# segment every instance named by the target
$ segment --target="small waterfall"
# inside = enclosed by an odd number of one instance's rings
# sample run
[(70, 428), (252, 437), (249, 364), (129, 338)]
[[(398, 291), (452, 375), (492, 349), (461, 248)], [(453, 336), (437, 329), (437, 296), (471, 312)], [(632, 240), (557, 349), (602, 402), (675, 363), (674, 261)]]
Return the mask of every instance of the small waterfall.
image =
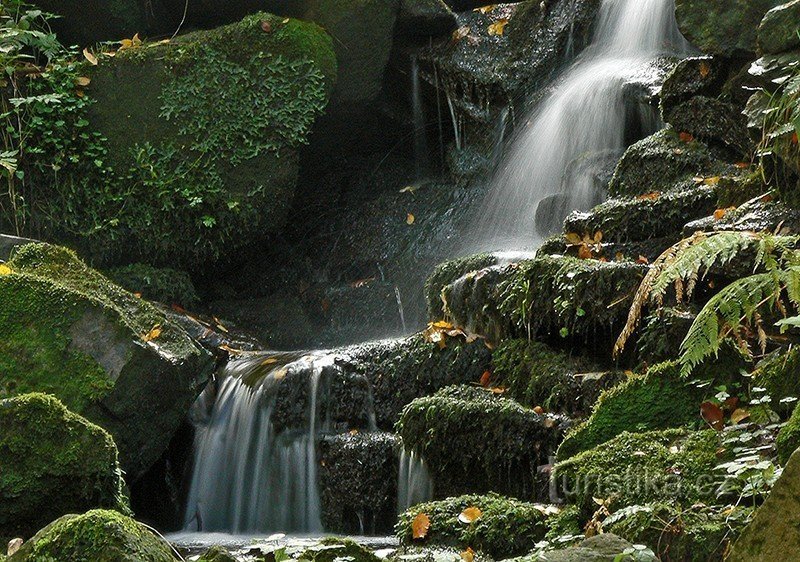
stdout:
[(417, 180), (424, 179), (429, 169), (429, 156), (427, 143), (426, 124), (422, 100), (421, 87), (421, 82), (418, 61), (416, 57), (412, 57), (411, 61), (412, 77), (412, 110), (414, 134), (414, 154)]
[(401, 324), (402, 329), (402, 333), (408, 333), (406, 324), (404, 310), (400, 290), (398, 286), (395, 286), (394, 290), (395, 292), (396, 301), (398, 306), (398, 311), (399, 317)]
[(416, 504), (431, 500), (433, 496), (433, 484), (426, 466), (420, 456), (414, 452), (407, 452), (404, 448), (401, 452), (398, 481), (398, 512), (401, 513)]
[[(293, 356), (261, 354), (230, 362), (220, 375), (218, 392), (211, 385), (198, 400), (192, 413), (196, 427), (194, 469), (185, 517), (186, 530), (219, 531), (239, 533), (256, 531), (317, 532), (322, 530), (317, 475), (317, 436), (328, 429), (319, 412), (319, 386), (323, 368), (333, 361), (332, 355)], [(293, 371), (308, 373), (309, 390), (306, 429), (276, 432), (272, 416), (276, 386)]]
[[(534, 223), (538, 208), (545, 203), (539, 211), (539, 237), (559, 228), (565, 216), (571, 209), (587, 209), (603, 199), (597, 180), (600, 165), (609, 165), (604, 155), (610, 152), (618, 158), (625, 149), (626, 114), (624, 88), (650, 62), (662, 55), (689, 53), (691, 49), (678, 30), (674, 15), (674, 0), (603, 0), (593, 41), (557, 82), (552, 90), (519, 128), (512, 144), (497, 172), (477, 219), (471, 250), (522, 249), (536, 247), (539, 241)], [(598, 159), (598, 166), (577, 166), (585, 171), (578, 175), (565, 173), (580, 159), (585, 162)]]

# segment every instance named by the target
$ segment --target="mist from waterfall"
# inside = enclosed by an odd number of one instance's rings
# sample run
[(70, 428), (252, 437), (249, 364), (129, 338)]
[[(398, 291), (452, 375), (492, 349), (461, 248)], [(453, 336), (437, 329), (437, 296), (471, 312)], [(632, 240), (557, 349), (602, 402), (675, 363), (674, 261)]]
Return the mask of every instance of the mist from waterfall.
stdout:
[[(496, 172), (468, 242), (471, 251), (532, 249), (540, 243), (542, 237), (559, 228), (569, 210), (590, 208), (603, 197), (596, 178), (598, 170), (620, 156), (625, 148), (626, 109), (624, 87), (650, 62), (662, 55), (683, 55), (692, 49), (679, 32), (674, 14), (674, 0), (603, 0), (593, 40), (526, 120), (519, 124), (512, 141)], [(643, 128), (656, 126), (653, 117), (643, 116)]]

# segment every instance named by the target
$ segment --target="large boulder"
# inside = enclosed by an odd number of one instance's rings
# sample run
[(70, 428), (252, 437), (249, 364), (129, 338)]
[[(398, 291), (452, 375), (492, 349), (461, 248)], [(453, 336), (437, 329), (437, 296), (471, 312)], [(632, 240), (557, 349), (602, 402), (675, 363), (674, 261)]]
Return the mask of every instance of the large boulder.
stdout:
[(734, 562), (764, 562), (776, 560), (793, 560), (800, 559), (800, 506), (797, 501), (800, 496), (800, 453), (796, 452), (791, 456), (781, 476), (775, 484), (765, 502), (757, 511), (753, 520), (744, 531), (734, 546), (729, 561)]
[(165, 540), (143, 525), (128, 517), (112, 511), (102, 510), (93, 510), (80, 515), (66, 515), (56, 520), (40, 531), (14, 554), (8, 558), (8, 562), (37, 562), (52, 561), (89, 562), (174, 562), (176, 558), (171, 547)]
[(761, 49), (765, 53), (775, 54), (795, 49), (800, 48), (800, 37), (798, 33), (800, 27), (800, 0), (793, 0), (784, 4), (777, 6), (766, 13), (758, 29), (758, 43)]
[(97, 234), (93, 250), (110, 254), (157, 264), (198, 269), (202, 264), (276, 232), (285, 225), (298, 174), (298, 146), (306, 142), (312, 124), (324, 108), (335, 81), (336, 62), (331, 39), (318, 25), (259, 12), (229, 26), (187, 34), (171, 41), (140, 45), (119, 51), (114, 57), (102, 57), (89, 73), (91, 81), (86, 93), (94, 99), (87, 116), (91, 127), (106, 139), (111, 178), (104, 179), (110, 186), (109, 202), (125, 199), (121, 208), (102, 210), (116, 218)]
[(42, 394), (27, 394), (17, 397), (0, 400), (0, 522), (0, 538), (29, 537), (52, 520), (65, 514), (103, 507), (128, 511), (115, 444), (107, 432), (70, 411), (54, 397)]
[(692, 44), (705, 53), (748, 58), (756, 51), (756, 45), (758, 26), (767, 11), (783, 2), (779, 0), (735, 0), (711, 3), (701, 0), (676, 0), (676, 16), (680, 30)]
[(197, 345), (182, 328), (170, 321), (154, 306), (115, 285), (87, 266), (69, 249), (43, 244), (32, 244), (19, 249), (0, 277), (0, 382), (3, 394), (46, 392), (58, 397), (71, 409), (110, 431), (120, 450), (121, 464), (131, 479), (136, 480), (162, 453), (209, 376), (212, 364), (211, 356)]

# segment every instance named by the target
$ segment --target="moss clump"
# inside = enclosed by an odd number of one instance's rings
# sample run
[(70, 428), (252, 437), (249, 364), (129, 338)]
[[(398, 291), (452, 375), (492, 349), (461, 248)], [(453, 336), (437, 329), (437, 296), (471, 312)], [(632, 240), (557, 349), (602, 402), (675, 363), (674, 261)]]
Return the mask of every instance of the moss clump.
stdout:
[(686, 562), (719, 562), (725, 559), (731, 545), (751, 519), (754, 511), (752, 507), (708, 506), (700, 504), (688, 507), (682, 507), (667, 503), (657, 503), (643, 506), (630, 506), (612, 515), (603, 526), (606, 531), (613, 533), (635, 544), (643, 544), (649, 546), (661, 560), (678, 560)]
[(312, 562), (333, 562), (337, 560), (344, 559), (353, 562), (379, 562), (380, 560), (376, 555), (366, 548), (351, 539), (334, 537), (322, 538), (318, 546), (311, 547), (305, 550), (298, 558), (302, 560), (309, 560)]
[(635, 376), (602, 394), (588, 420), (570, 431), (560, 446), (557, 457), (562, 460), (601, 444), (626, 431), (634, 432), (685, 426), (699, 420), (699, 408), (703, 398), (703, 392), (687, 381), (681, 379), (679, 366), (674, 363), (664, 363), (650, 369), (646, 376)]
[(800, 379), (798, 375), (800, 371), (800, 350), (793, 347), (789, 349), (779, 349), (769, 354), (757, 364), (752, 374), (754, 385), (765, 388), (767, 393), (771, 398), (770, 406), (774, 411), (783, 416), (789, 416), (795, 403), (781, 401), (785, 398), (800, 398)]
[(776, 438), (776, 448), (780, 464), (786, 464), (791, 456), (800, 446), (800, 405), (795, 407), (791, 416), (785, 425), (780, 430)]
[(101, 510), (93, 510), (81, 515), (67, 515), (58, 519), (40, 531), (15, 554), (9, 558), (7, 562), (53, 562), (58, 561), (83, 562), (175, 562), (171, 547), (167, 543), (141, 524), (130, 518), (113, 511)]
[[(544, 536), (547, 530), (547, 518), (541, 506), (507, 498), (491, 493), (487, 495), (471, 495), (449, 498), (445, 500), (420, 504), (401, 514), (395, 530), (401, 544), (409, 544), (454, 547), (464, 550), (468, 547), (499, 559), (522, 555), (532, 549)], [(422, 512), (430, 518), (430, 527), (425, 539), (413, 540), (412, 524), (415, 517)], [(480, 518), (468, 525), (459, 521), (459, 516), (467, 507), (476, 507), (482, 511)]]
[(127, 512), (127, 501), (122, 491), (124, 485), (117, 459), (117, 449), (111, 437), (106, 431), (69, 411), (54, 397), (42, 394), (27, 394), (16, 398), (0, 400), (0, 509), (0, 537), (29, 537), (47, 523), (64, 514), (84, 511), (94, 507), (105, 507)]
[(416, 399), (404, 409), (397, 427), (406, 448), (417, 452), (425, 459), (433, 479), (435, 493), (440, 497), (473, 491), (484, 492), (491, 490), (518, 497), (535, 497), (537, 493), (537, 467), (548, 463), (548, 455), (552, 453), (560, 439), (565, 420), (556, 416), (540, 415), (510, 399), (481, 388), (461, 386), (445, 388), (432, 396)]
[(487, 253), (483, 253), (447, 261), (438, 265), (426, 280), (424, 290), (427, 305), (428, 317), (432, 320), (441, 319), (444, 315), (443, 304), (441, 296), (443, 288), (468, 273), (489, 267), (497, 264), (497, 257)]
[(111, 280), (129, 291), (140, 294), (143, 298), (167, 304), (178, 304), (186, 307), (196, 305), (200, 300), (190, 277), (187, 273), (169, 268), (156, 268), (146, 264), (137, 263), (108, 270), (105, 272)]
[(196, 562), (237, 562), (236, 558), (232, 555), (224, 548), (218, 545), (214, 545), (204, 552)]
[(680, 138), (678, 132), (670, 128), (666, 128), (630, 146), (618, 164), (612, 180), (609, 185), (609, 193), (613, 196), (633, 196), (646, 194), (655, 191), (659, 192), (671, 190), (680, 184), (685, 186), (691, 185), (693, 176), (704, 176), (721, 175), (727, 172), (735, 172), (735, 168), (718, 160), (708, 147), (697, 141), (684, 142)]
[[(547, 410), (571, 414), (581, 412), (588, 413), (602, 390), (620, 380), (621, 373), (599, 373), (600, 369), (593, 361), (580, 356), (573, 357), (566, 353), (556, 351), (543, 343), (517, 339), (504, 341), (493, 353), (492, 383), (507, 389), (507, 394), (525, 406), (531, 407), (540, 406)], [(580, 373), (590, 374), (596, 378), (575, 376)]]
[(555, 465), (553, 475), (557, 488), (570, 502), (580, 506), (585, 516), (594, 511), (592, 498), (615, 498), (614, 506), (621, 507), (665, 500), (678, 505), (691, 505), (696, 502), (713, 500), (715, 491), (713, 469), (718, 463), (717, 453), (720, 448), (719, 434), (713, 430), (687, 432), (679, 428), (641, 433), (625, 432), (595, 448), (580, 453)]

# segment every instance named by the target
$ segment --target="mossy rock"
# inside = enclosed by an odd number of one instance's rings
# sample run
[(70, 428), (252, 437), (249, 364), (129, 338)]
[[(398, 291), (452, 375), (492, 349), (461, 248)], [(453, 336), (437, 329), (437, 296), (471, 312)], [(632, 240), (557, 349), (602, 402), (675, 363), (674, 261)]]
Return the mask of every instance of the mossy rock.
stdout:
[(739, 108), (730, 103), (724, 102), (712, 97), (696, 96), (680, 104), (664, 115), (664, 120), (676, 130), (688, 133), (708, 144), (714, 143), (724, 146), (743, 159), (749, 161), (755, 147), (749, 136), (746, 125), (746, 119)]
[[(546, 535), (548, 518), (541, 505), (519, 501), (491, 493), (487, 495), (471, 495), (449, 498), (444, 500), (419, 504), (400, 515), (396, 528), (396, 533), (401, 543), (409, 545), (454, 547), (464, 551), (468, 548), (490, 555), (497, 560), (521, 555), (529, 551)], [(424, 539), (413, 539), (412, 526), (415, 517), (423, 512), (430, 519), (430, 527)], [(477, 507), (481, 512), (481, 517), (468, 525), (459, 521), (459, 515), (468, 507)]]
[(721, 92), (730, 72), (730, 66), (724, 57), (706, 56), (689, 57), (681, 60), (665, 78), (659, 97), (662, 117), (668, 115), (676, 106), (689, 100), (695, 96), (717, 97)]
[(169, 544), (143, 525), (128, 517), (113, 511), (103, 510), (93, 510), (80, 515), (66, 515), (56, 520), (41, 530), (30, 540), (23, 545), (17, 553), (8, 558), (8, 562), (53, 562), (60, 561), (81, 562), (175, 562), (175, 557)]
[(539, 562), (545, 560), (549, 562), (627, 562), (635, 560), (629, 553), (634, 545), (624, 539), (611, 533), (603, 533), (584, 540), (578, 544), (570, 547), (547, 551), (543, 553), (515, 558), (512, 562)]
[(603, 524), (604, 530), (615, 534), (635, 544), (641, 544), (649, 546), (661, 560), (673, 560), (685, 562), (720, 562), (725, 560), (731, 545), (751, 520), (754, 510), (752, 506), (709, 506), (700, 504), (683, 508), (669, 503), (658, 503), (640, 506), (630, 506), (614, 513)]
[(545, 498), (547, 485), (538, 478), (538, 467), (548, 463), (548, 459), (561, 439), (567, 420), (561, 416), (539, 414), (487, 389), (463, 386), (445, 388), (433, 395), (415, 400), (404, 409), (397, 428), (406, 450), (417, 452), (425, 461), (431, 476), (435, 495), (439, 498), (469, 492), (486, 492), (491, 490), (521, 498)]
[(785, 398), (800, 398), (800, 351), (793, 347), (789, 349), (779, 349), (772, 352), (762, 359), (756, 366), (752, 373), (753, 385), (765, 388), (767, 393), (771, 398), (770, 407), (783, 417), (788, 417), (792, 411), (796, 402), (781, 401)]
[(138, 263), (106, 270), (105, 273), (109, 279), (126, 289), (148, 300), (156, 301), (166, 304), (176, 304), (187, 307), (198, 304), (200, 300), (190, 276), (185, 272), (167, 268), (156, 268), (146, 264)]
[(756, 51), (757, 33), (759, 24), (766, 13), (772, 8), (782, 3), (781, 0), (731, 0), (710, 5), (702, 0), (676, 0), (676, 18), (682, 34), (696, 47), (705, 53), (722, 55), (730, 57), (750, 57)]
[(650, 369), (646, 376), (636, 376), (601, 394), (588, 420), (571, 430), (560, 445), (557, 456), (560, 461), (608, 441), (626, 431), (632, 432), (679, 427), (699, 421), (699, 409), (703, 399), (703, 392), (687, 381), (680, 378), (679, 365), (672, 363), (664, 363)]
[(444, 317), (444, 313), (442, 297), (442, 291), (447, 285), (451, 284), (461, 277), (471, 272), (478, 271), (496, 265), (498, 261), (497, 257), (488, 253), (482, 253), (449, 260), (438, 265), (425, 281), (424, 289), (427, 306), (428, 319), (438, 320)]
[(350, 562), (378, 562), (382, 560), (368, 549), (351, 539), (335, 537), (327, 537), (322, 539), (318, 545), (310, 547), (303, 552), (298, 558), (302, 560), (308, 560), (312, 562), (334, 562), (341, 559), (347, 560)]
[(720, 175), (729, 172), (735, 172), (735, 168), (719, 159), (720, 155), (713, 152), (704, 144), (695, 140), (684, 142), (674, 129), (666, 128), (630, 146), (618, 164), (609, 187), (609, 193), (613, 196), (633, 196), (672, 190), (680, 184), (691, 185), (693, 177), (700, 176), (707, 177)]
[(17, 397), (0, 400), (0, 487), (0, 538), (29, 537), (49, 522), (62, 515), (100, 507), (116, 509), (126, 513), (128, 509), (114, 441), (106, 431), (70, 411), (54, 397), (42, 394), (27, 394)]
[(554, 350), (545, 344), (522, 339), (504, 341), (493, 352), (492, 382), (498, 386), (506, 388), (506, 393), (526, 407), (542, 406), (545, 410), (569, 414), (588, 413), (601, 392), (620, 381), (624, 375), (620, 372), (605, 372), (593, 361), (584, 357)]
[(786, 464), (791, 456), (800, 446), (800, 405), (795, 407), (791, 416), (785, 425), (780, 429), (775, 442), (778, 459), (781, 464)]
[(91, 127), (105, 138), (112, 177), (107, 179), (106, 207), (98, 212), (114, 215), (114, 222), (90, 237), (86, 245), (108, 261), (123, 253), (126, 259), (195, 270), (207, 262), (281, 230), (286, 222), (298, 174), (298, 147), (306, 142), (313, 123), (325, 106), (336, 79), (336, 60), (331, 39), (318, 25), (258, 12), (237, 23), (211, 30), (189, 33), (167, 43), (146, 44), (120, 52), (113, 58), (101, 57), (101, 63), (88, 71), (92, 81), (86, 93), (94, 99), (88, 117)]
[(117, 286), (85, 264), (69, 249), (43, 244), (33, 244), (21, 247), (7, 265), (12, 273), (0, 276), (0, 299), (4, 304), (0, 313), (0, 391), (6, 396), (39, 391), (55, 395), (69, 408), (105, 428), (113, 435), (119, 449), (122, 467), (133, 480), (141, 476), (162, 453), (207, 379), (212, 367), (211, 356), (196, 344), (181, 327), (171, 322), (154, 306)]
[(237, 562), (237, 559), (224, 548), (218, 545), (214, 545), (204, 552), (196, 562)]
[(676, 505), (691, 505), (698, 502), (709, 502), (715, 499), (716, 490), (713, 469), (720, 462), (717, 455), (721, 444), (718, 432), (713, 430), (689, 431), (679, 428), (639, 433), (625, 432), (599, 446), (580, 453), (555, 465), (552, 476), (556, 490), (572, 503), (581, 507), (584, 517), (592, 514), (596, 506), (592, 498), (614, 498), (614, 507), (619, 508), (666, 500)]
[(800, 0), (793, 0), (772, 8), (766, 13), (758, 29), (758, 45), (764, 53), (776, 54), (800, 48), (800, 37), (798, 33), (800, 29)]

